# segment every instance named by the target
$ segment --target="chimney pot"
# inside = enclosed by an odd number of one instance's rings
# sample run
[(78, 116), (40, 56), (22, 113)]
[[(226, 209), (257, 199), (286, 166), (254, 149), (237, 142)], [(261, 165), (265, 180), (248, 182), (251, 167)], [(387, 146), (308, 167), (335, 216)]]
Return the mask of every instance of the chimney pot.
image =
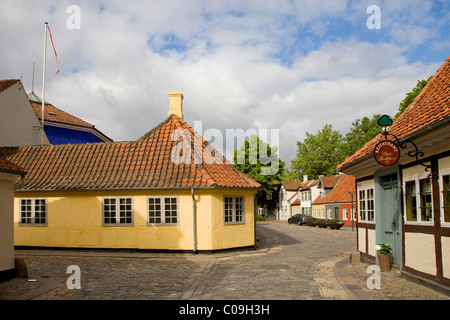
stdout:
[(182, 93), (183, 92), (169, 92), (169, 110), (168, 115), (169, 117), (172, 113), (178, 116), (183, 119), (184, 119), (183, 112), (183, 101), (184, 97)]

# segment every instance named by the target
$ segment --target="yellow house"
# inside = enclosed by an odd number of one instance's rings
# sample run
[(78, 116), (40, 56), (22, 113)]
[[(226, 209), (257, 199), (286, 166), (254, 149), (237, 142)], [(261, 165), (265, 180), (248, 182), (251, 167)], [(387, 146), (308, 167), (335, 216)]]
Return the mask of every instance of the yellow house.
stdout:
[(26, 173), (24, 169), (19, 167), (13, 163), (0, 159), (0, 229), (0, 282), (12, 279), (16, 276), (15, 264), (13, 227), (14, 195), (14, 182), (24, 177)]
[(16, 246), (144, 249), (206, 251), (255, 246), (255, 195), (260, 191), (260, 184), (240, 172), (190, 127), (183, 119), (182, 105), (183, 94), (177, 92), (169, 94), (170, 105), (168, 118), (135, 142), (112, 142), (66, 145), (32, 146), (0, 148), (0, 155), (26, 169), (28, 173), (16, 190), (14, 208), (14, 241)]

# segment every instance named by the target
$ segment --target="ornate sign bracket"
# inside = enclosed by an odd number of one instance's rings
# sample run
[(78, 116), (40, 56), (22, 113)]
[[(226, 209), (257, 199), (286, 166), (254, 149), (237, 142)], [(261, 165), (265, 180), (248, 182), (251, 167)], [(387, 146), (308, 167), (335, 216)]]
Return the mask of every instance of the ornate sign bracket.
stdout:
[[(406, 149), (410, 143), (415, 149), (408, 151), (408, 156), (416, 159), (419, 163), (421, 165), (425, 167), (425, 171), (428, 172), (433, 169), (431, 164), (425, 164), (420, 161), (419, 157), (424, 157), (424, 152), (420, 151), (415, 143), (409, 139), (406, 139), (401, 141), (393, 134), (388, 132), (389, 127), (393, 122), (388, 115), (383, 115), (378, 121), (378, 125), (383, 127), (382, 135), (384, 135), (386, 141), (390, 141), (387, 136), (391, 136), (395, 138), (395, 143), (398, 147), (402, 149)], [(438, 173), (432, 171), (429, 176), (430, 179), (437, 179)]]

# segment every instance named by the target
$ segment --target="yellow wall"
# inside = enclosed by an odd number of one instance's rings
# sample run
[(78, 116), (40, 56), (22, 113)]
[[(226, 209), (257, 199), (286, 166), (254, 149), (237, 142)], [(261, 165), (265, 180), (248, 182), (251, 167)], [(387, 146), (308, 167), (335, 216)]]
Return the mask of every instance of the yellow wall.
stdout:
[[(136, 191), (82, 191), (60, 192), (15, 192), (14, 239), (16, 246), (82, 247), (97, 248), (167, 249), (172, 250), (193, 250), (193, 203), (190, 190), (166, 190)], [(197, 206), (197, 250), (212, 250), (250, 246), (254, 245), (254, 196), (256, 191), (241, 189), (194, 189)], [(177, 226), (147, 226), (147, 196), (178, 196), (179, 222)], [(102, 226), (102, 198), (107, 197), (123, 197), (133, 197), (133, 226)], [(27, 226), (19, 225), (20, 215), (20, 198), (47, 198), (47, 226)], [(237, 195), (245, 197), (245, 222), (241, 224), (229, 225), (224, 225), (224, 218), (223, 199), (225, 195)]]
[[(326, 213), (325, 204), (313, 204), (312, 207), (312, 211), (313, 213), (315, 209), (316, 211), (316, 213), (314, 217), (318, 219), (322, 219), (326, 218)], [(322, 210), (324, 211), (323, 216), (322, 215)]]

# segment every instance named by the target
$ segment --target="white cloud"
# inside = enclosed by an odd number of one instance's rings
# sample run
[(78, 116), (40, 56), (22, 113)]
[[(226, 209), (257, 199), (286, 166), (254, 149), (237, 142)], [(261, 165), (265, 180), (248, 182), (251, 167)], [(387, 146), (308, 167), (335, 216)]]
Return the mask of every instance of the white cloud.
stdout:
[[(228, 128), (280, 129), (280, 152), (282, 159), (289, 164), (296, 153), (296, 141), (304, 138), (306, 132), (314, 133), (329, 122), (336, 130), (346, 131), (354, 120), (377, 113), (394, 114), (405, 93), (411, 90), (418, 80), (432, 75), (443, 61), (411, 62), (411, 49), (434, 39), (436, 30), (428, 17), (413, 29), (405, 30), (400, 24), (413, 27), (411, 20), (421, 19), (419, 2), (412, 2), (412, 9), (393, 1), (382, 2), (382, 28), (379, 41), (369, 41), (365, 24), (367, 16), (365, 3), (341, 1), (163, 1), (108, 1), (103, 4), (95, 1), (80, 1), (81, 15), (81, 30), (66, 29), (67, 8), (73, 1), (50, 2), (12, 1), (0, 3), (0, 16), (5, 26), (4, 36), (0, 39), (2, 65), (0, 71), (0, 78), (18, 78), (22, 74), (25, 88), (30, 92), (32, 64), (36, 60), (36, 92), (40, 95), (42, 62), (43, 20), (49, 21), (61, 65), (61, 73), (53, 78), (56, 68), (52, 51), (48, 46), (46, 99), (62, 109), (96, 125), (99, 130), (116, 140), (135, 140), (167, 117), (169, 91), (182, 91), (185, 97), (184, 106), (185, 119), (192, 126), (195, 120), (203, 120), (203, 129), (217, 128), (224, 132)], [(423, 12), (432, 13), (428, 1)], [(429, 47), (438, 46), (432, 41)], [(413, 31), (419, 34), (412, 38)]]

